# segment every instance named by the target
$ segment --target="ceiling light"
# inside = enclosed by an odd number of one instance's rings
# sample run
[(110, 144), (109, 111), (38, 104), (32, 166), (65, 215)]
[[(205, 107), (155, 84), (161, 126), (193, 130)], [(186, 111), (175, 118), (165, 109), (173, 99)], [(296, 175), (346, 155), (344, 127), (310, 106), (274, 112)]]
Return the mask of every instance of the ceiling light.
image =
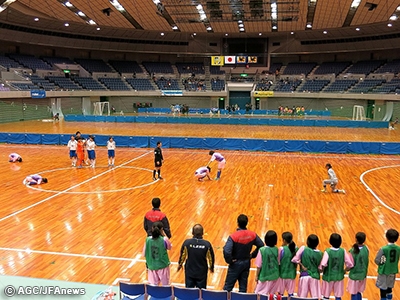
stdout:
[(34, 21), (37, 21), (35, 22), (39, 21), (39, 18), (35, 17), (37, 18), (34, 18)]
[(243, 28), (238, 29), (241, 31), (239, 32), (244, 32), (246, 30)]
[(398, 19), (397, 15), (392, 15), (389, 19), (389, 20), (394, 21)]
[(96, 22), (90, 19), (88, 22), (88, 24), (92, 25), (96, 25)]
[(85, 15), (82, 11), (78, 11), (77, 14), (82, 17), (85, 17)]
[(161, 34), (160, 32), (161, 36), (165, 36), (164, 35), (163, 31)]
[(225, 33), (225, 36), (228, 36), (228, 33)]
[(400, 11), (400, 6), (398, 6), (396, 10), (399, 11)]
[(389, 22), (387, 26), (389, 27), (392, 27), (392, 24), (390, 23)]
[(260, 36), (263, 34), (260, 32), (259, 35)]
[(63, 4), (67, 7), (73, 7), (73, 5), (68, 1)]
[(69, 23), (65, 23), (64, 26), (68, 27), (69, 25)]
[(291, 31), (291, 35), (295, 34), (293, 33), (295, 32)]
[(244, 26), (244, 24), (238, 24), (239, 28), (243, 28)]
[(206, 29), (207, 31), (211, 31), (212, 29), (211, 25), (210, 27), (209, 25)]
[(240, 24), (244, 22), (242, 20), (238, 20), (239, 25)]
[(308, 28), (312, 28), (312, 24), (309, 23), (305, 26)]
[(194, 33), (192, 34), (195, 36), (198, 34)]
[(178, 26), (175, 25), (173, 26), (172, 27), (173, 30), (178, 30)]
[(326, 34), (329, 33), (325, 30), (324, 32), (323, 30), (323, 34)]
[(276, 30), (277, 28), (277, 26), (275, 25), (271, 27), (273, 28), (272, 29)]
[(354, 30), (359, 31), (360, 31), (360, 27), (359, 29), (358, 27)]
[(121, 12), (125, 12), (125, 10), (123, 6), (116, 0), (110, 0), (110, 2), (117, 10)]
[(97, 27), (96, 30), (99, 31), (100, 29), (100, 27)]

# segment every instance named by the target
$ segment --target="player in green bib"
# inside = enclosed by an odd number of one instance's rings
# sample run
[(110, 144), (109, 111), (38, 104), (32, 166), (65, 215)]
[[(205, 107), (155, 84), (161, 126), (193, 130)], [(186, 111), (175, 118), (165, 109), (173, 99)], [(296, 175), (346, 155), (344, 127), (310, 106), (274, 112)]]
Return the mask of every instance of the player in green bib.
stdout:
[(283, 243), (281, 248), (280, 246), (279, 257), (280, 264), (279, 267), (280, 277), (281, 281), (279, 293), (283, 296), (286, 290), (289, 297), (293, 296), (294, 292), (297, 265), (291, 261), (295, 255), (298, 248), (293, 241), (293, 237), (292, 233), (288, 232), (284, 232), (282, 235)]
[(257, 284), (255, 289), (255, 293), (265, 295), (274, 294), (278, 292), (279, 284), (279, 272), (278, 249), (276, 246), (277, 242), (277, 235), (275, 231), (269, 230), (265, 236), (265, 242), (266, 246), (260, 248), (255, 261), (257, 268), (256, 280)]
[(366, 286), (366, 278), (368, 270), (369, 258), (369, 251), (366, 245), (364, 245), (366, 238), (366, 234), (363, 232), (358, 232), (355, 237), (356, 242), (350, 250), (349, 249), (354, 266), (349, 273), (349, 277), (347, 289), (351, 296), (351, 300), (362, 300), (362, 294), (365, 290)]
[(398, 267), (400, 254), (400, 247), (395, 244), (399, 237), (399, 232), (394, 229), (389, 229), (386, 233), (386, 237), (388, 244), (382, 247), (378, 252), (375, 258), (375, 262), (378, 266), (378, 275), (376, 285), (380, 290), (380, 294), (381, 300), (390, 300), (393, 298), (392, 291), (396, 279), (396, 275), (399, 271)]
[(353, 263), (351, 258), (349, 254), (342, 248), (340, 248), (342, 241), (342, 239), (340, 235), (336, 233), (332, 233), (330, 237), (329, 241), (332, 247), (327, 249), (324, 254), (320, 265), (320, 269), (323, 270), (322, 285), (322, 291), (323, 299), (329, 299), (331, 293), (333, 292), (336, 300), (341, 300), (344, 293), (344, 281), (343, 281), (345, 272), (344, 265), (346, 265), (346, 271), (353, 267)]
[(147, 237), (144, 249), (144, 255), (146, 259), (146, 263), (148, 271), (148, 280), (150, 284), (157, 285), (161, 283), (161, 285), (170, 285), (170, 262), (167, 251), (171, 249), (171, 244), (169, 240), (165, 235), (163, 230), (163, 226), (161, 222), (154, 222), (152, 228), (152, 237)]

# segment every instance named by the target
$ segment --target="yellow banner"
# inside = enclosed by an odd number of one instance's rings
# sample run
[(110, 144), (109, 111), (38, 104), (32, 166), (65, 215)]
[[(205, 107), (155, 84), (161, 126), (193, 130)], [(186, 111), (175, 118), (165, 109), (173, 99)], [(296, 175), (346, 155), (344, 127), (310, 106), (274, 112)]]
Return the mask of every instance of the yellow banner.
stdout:
[(211, 65), (214, 66), (223, 66), (224, 64), (224, 56), (212, 56), (211, 59)]
[(255, 97), (272, 97), (274, 96), (274, 92), (272, 91), (255, 91), (254, 94)]

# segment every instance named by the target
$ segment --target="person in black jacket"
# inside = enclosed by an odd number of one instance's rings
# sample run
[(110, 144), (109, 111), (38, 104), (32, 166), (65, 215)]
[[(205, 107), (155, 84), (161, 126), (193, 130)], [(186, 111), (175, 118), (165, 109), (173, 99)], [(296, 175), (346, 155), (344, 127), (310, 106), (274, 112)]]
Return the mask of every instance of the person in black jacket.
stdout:
[[(239, 292), (246, 293), (251, 259), (257, 256), (259, 248), (263, 247), (264, 243), (256, 233), (247, 229), (248, 217), (242, 213), (237, 219), (238, 227), (237, 231), (230, 235), (223, 249), (224, 260), (229, 264), (228, 270), (225, 281), (224, 287), (223, 289), (231, 292), (237, 280), (239, 283)], [(256, 246), (256, 250), (252, 251), (253, 246)]]
[(203, 239), (203, 227), (199, 224), (195, 224), (192, 230), (193, 238), (189, 239), (186, 239), (182, 245), (178, 262), (178, 272), (182, 267), (183, 263), (185, 263), (185, 284), (186, 288), (202, 288), (206, 290), (208, 270), (208, 268), (212, 274), (214, 271), (214, 264), (215, 260), (213, 248), (210, 242)]
[(153, 180), (157, 180), (156, 175), (156, 171), (158, 174), (158, 179), (163, 179), (160, 174), (163, 161), (163, 157), (161, 147), (163, 142), (159, 141), (157, 143), (157, 147), (154, 150), (155, 169), (153, 171)]
[(144, 221), (144, 229), (149, 237), (150, 236), (152, 235), (152, 227), (155, 222), (161, 222), (163, 225), (163, 229), (165, 233), (166, 236), (170, 239), (172, 235), (171, 232), (169, 222), (167, 217), (165, 213), (161, 212), (160, 208), (161, 202), (160, 198), (153, 198), (152, 200), (152, 204), (153, 208), (145, 214)]

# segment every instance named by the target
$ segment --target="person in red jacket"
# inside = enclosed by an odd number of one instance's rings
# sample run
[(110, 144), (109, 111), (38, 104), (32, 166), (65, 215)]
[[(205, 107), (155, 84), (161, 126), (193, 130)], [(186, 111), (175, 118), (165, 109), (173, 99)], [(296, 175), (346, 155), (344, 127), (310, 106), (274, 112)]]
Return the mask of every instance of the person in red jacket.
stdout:
[(165, 233), (166, 236), (170, 239), (172, 235), (171, 234), (170, 227), (168, 219), (164, 213), (160, 211), (160, 206), (161, 202), (160, 198), (153, 198), (152, 200), (152, 204), (153, 208), (145, 214), (144, 221), (144, 230), (146, 231), (147, 235), (147, 236), (151, 236), (152, 232), (152, 227), (153, 223), (160, 221), (163, 225), (163, 229)]

